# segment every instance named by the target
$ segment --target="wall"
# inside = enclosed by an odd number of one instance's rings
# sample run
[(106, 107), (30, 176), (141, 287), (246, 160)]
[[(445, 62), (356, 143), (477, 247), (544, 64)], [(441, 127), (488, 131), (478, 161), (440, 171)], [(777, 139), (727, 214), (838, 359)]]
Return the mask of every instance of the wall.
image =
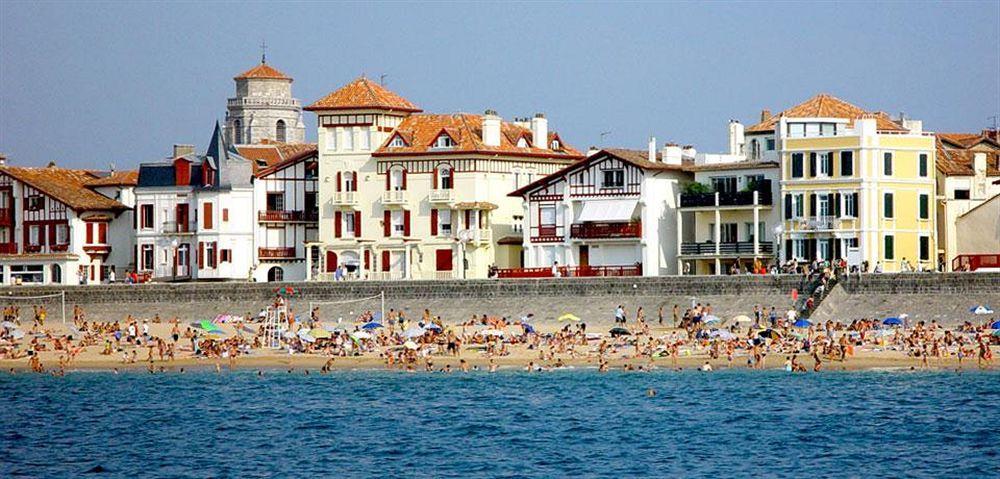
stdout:
[(998, 195), (958, 218), (955, 229), (961, 233), (958, 237), (956, 254), (1000, 254), (1000, 195)]

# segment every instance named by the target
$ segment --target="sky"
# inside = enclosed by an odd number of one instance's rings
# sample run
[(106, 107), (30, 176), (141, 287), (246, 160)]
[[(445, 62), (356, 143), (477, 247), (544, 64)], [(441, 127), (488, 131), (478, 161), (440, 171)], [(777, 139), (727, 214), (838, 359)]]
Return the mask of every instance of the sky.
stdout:
[[(430, 112), (481, 112), (494, 108), (506, 119), (543, 112), (564, 141), (582, 150), (592, 145), (645, 149), (649, 137), (695, 146), (700, 152), (723, 152), (731, 117), (753, 125), (764, 108), (777, 112), (825, 91), (862, 107), (923, 120), (926, 131), (979, 132), (1000, 112), (1000, 2), (778, 3), (721, 2), (665, 3), (416, 3), (30, 2), (0, 1), (0, 150), (12, 165), (41, 166), (53, 161), (67, 167), (124, 169), (167, 157), (174, 143), (192, 143), (205, 150), (215, 121), (224, 119), (227, 98), (235, 95), (232, 77), (260, 62), (260, 43), (266, 40), (268, 63), (295, 78), (292, 93), (306, 105), (363, 74), (375, 79), (384, 74), (386, 86)], [(307, 139), (316, 141), (315, 115), (306, 111)]]

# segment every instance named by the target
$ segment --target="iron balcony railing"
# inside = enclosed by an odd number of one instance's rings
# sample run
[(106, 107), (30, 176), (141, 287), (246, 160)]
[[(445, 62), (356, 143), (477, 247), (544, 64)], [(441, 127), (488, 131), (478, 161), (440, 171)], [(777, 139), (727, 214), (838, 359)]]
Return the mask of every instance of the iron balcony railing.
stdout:
[(642, 234), (641, 222), (600, 223), (594, 222), (571, 224), (571, 238), (588, 239), (613, 238), (640, 238)]
[[(680, 199), (682, 207), (739, 206), (752, 206), (757, 205), (764, 206), (768, 206), (772, 205), (772, 193), (771, 180), (763, 180), (752, 189), (745, 191), (718, 193), (714, 192), (704, 193), (682, 193)], [(755, 193), (757, 194), (755, 203)], [(718, 203), (715, 202), (718, 197)]]
[[(754, 255), (754, 246), (753, 242), (730, 242), (718, 243), (718, 253), (715, 242), (683, 242), (681, 245), (681, 255), (712, 255), (719, 254), (724, 255), (747, 254)], [(757, 254), (773, 254), (774, 248), (772, 242), (762, 242), (758, 244), (758, 250)]]

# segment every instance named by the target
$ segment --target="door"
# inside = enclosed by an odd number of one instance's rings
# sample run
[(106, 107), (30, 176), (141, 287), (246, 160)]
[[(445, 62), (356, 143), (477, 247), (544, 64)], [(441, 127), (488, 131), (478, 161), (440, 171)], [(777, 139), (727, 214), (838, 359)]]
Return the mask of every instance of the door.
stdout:
[(579, 245), (579, 266), (584, 267), (589, 266), (589, 245)]
[(176, 224), (177, 228), (176, 231), (182, 233), (189, 232), (189, 204), (178, 204), (176, 207)]
[(440, 249), (436, 250), (436, 271), (452, 271), (453, 267), (453, 256), (452, 251), (449, 247), (449, 249)]
[(335, 272), (337, 268), (337, 254), (331, 251), (326, 252), (326, 272), (331, 273)]

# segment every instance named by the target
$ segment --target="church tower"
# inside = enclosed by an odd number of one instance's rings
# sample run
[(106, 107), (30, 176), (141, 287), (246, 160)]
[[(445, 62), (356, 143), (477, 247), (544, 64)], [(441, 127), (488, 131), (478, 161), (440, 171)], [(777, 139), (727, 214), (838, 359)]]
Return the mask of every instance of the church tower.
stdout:
[(260, 143), (266, 140), (287, 143), (305, 143), (305, 129), (302, 117), (302, 109), (298, 99), (292, 97), (291, 86), (293, 79), (267, 64), (265, 59), (262, 55), (261, 63), (234, 78), (236, 85), (236, 97), (228, 99), (226, 119), (226, 136), (235, 145), (240, 145)]

